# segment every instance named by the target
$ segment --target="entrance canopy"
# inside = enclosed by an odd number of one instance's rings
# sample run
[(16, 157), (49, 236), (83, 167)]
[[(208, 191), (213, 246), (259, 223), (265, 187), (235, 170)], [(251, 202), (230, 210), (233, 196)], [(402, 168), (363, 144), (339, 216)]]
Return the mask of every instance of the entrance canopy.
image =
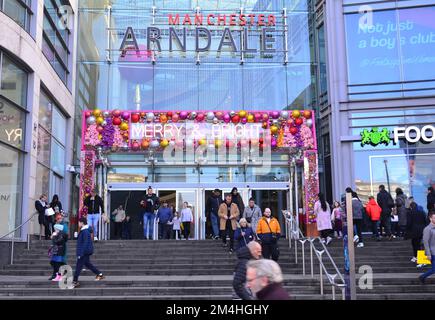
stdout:
[[(289, 162), (304, 164), (304, 205), (307, 223), (315, 222), (313, 211), (315, 199), (319, 189), (318, 180), (317, 147), (315, 129), (314, 112), (310, 110), (256, 111), (134, 111), (122, 111), (118, 110), (106, 111), (96, 109), (83, 112), (82, 135), (81, 182), (80, 190), (81, 208), (85, 196), (95, 187), (95, 166), (101, 154), (122, 153), (143, 153), (152, 158), (158, 154), (167, 164), (208, 165), (239, 162), (243, 165), (251, 164), (262, 165), (257, 174), (267, 174), (273, 166), (273, 155), (277, 153), (285, 153), (291, 156)], [(87, 213), (80, 209), (80, 214)]]

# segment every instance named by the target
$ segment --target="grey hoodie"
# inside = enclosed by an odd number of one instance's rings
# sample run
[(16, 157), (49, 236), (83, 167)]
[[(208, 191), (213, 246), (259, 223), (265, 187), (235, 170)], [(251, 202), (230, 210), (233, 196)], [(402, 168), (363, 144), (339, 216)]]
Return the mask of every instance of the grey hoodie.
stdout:
[(431, 223), (427, 226), (426, 226), (423, 232), (423, 241), (425, 249), (425, 252), (427, 256), (435, 256), (435, 226)]

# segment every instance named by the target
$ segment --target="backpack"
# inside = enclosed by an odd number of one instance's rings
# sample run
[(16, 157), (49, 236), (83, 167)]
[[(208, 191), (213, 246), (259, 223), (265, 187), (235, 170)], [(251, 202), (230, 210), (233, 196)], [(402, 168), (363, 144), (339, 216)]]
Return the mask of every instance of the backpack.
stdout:
[(389, 193), (388, 195), (387, 206), (390, 208), (394, 208), (395, 206), (394, 200), (393, 199), (391, 195)]

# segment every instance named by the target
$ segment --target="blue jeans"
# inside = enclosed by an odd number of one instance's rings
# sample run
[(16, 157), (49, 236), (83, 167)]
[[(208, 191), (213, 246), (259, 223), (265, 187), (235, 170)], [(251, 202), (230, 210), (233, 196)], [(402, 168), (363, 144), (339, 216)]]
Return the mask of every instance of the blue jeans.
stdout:
[(214, 236), (219, 236), (219, 217), (216, 215), (212, 213), (210, 215), (212, 227), (213, 232)]
[(435, 274), (435, 255), (431, 255), (431, 262), (432, 262), (431, 266), (432, 266), (431, 270), (430, 270), (425, 273), (421, 275), (421, 278), (425, 279), (430, 276), (434, 274)]
[(90, 270), (95, 274), (98, 275), (102, 273), (90, 262), (90, 255), (85, 255), (79, 259), (77, 259), (76, 269), (74, 274), (73, 281), (78, 281), (78, 279), (83, 268), (84, 267), (85, 267)]
[(378, 238), (380, 236), (379, 231), (380, 223), (382, 222), (378, 221), (372, 221), (372, 228), (373, 236), (377, 237)]
[(98, 228), (99, 222), (101, 215), (98, 213), (94, 213), (96, 214), (88, 214), (88, 225), (90, 225), (92, 227), (94, 235), (94, 237), (98, 237)]
[(154, 225), (155, 216), (154, 213), (150, 212), (145, 212), (143, 216), (143, 221), (144, 227), (143, 225), (144, 231), (144, 237), (150, 239), (154, 238), (153, 237)]

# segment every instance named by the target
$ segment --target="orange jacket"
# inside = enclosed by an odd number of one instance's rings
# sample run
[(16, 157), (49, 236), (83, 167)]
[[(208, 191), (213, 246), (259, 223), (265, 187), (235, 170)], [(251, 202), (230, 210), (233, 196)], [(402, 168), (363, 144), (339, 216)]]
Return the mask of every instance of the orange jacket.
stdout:
[[(263, 216), (259, 221), (258, 225), (257, 226), (257, 234), (262, 234), (273, 233), (280, 234), (281, 232), (280, 225), (277, 219), (273, 217), (272, 216), (268, 226), (267, 222), (266, 217)], [(270, 230), (269, 228), (270, 225)]]
[(372, 221), (379, 221), (380, 219), (381, 214), (382, 210), (381, 208), (374, 199), (370, 199), (370, 200), (366, 207), (366, 212)]

